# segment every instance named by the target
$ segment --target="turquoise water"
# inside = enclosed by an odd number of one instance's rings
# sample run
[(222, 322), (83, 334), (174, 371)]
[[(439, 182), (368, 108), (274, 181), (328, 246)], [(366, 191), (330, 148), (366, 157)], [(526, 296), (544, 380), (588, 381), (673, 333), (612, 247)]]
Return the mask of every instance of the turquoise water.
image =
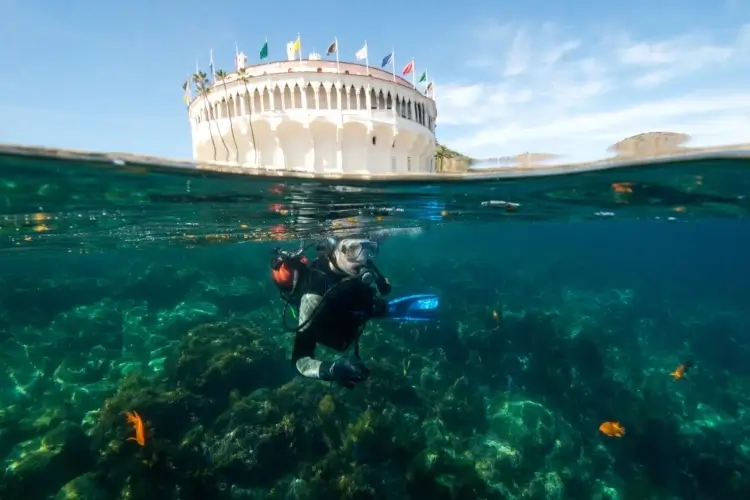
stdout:
[[(750, 178), (747, 161), (738, 157), (640, 166), (554, 176), (487, 178), (474, 181), (376, 181), (263, 178), (119, 162), (67, 160), (6, 155), (0, 158), (0, 367), (0, 460), (4, 461), (0, 498), (113, 499), (303, 498), (738, 499), (750, 490), (750, 262)], [(268, 274), (273, 247), (296, 248), (300, 240), (356, 230), (386, 236), (376, 263), (393, 284), (393, 296), (433, 292), (441, 298), (438, 319), (425, 324), (372, 319), (361, 340), (361, 354), (372, 375), (352, 390), (296, 376), (289, 360), (294, 336), (281, 328), (281, 299)], [(125, 412), (138, 412), (146, 429), (143, 447), (136, 442)], [(626, 429), (622, 437), (604, 435), (599, 425), (617, 421)], [(693, 363), (681, 380), (669, 375), (686, 360)], [(338, 354), (319, 348), (319, 358), (333, 360)]]

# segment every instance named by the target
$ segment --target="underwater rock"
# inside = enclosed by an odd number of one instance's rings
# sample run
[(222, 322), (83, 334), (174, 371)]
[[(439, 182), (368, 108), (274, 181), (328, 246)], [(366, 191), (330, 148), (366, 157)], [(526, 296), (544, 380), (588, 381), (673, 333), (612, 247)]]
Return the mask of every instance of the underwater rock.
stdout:
[(23, 422), (24, 417), (29, 414), (28, 410), (24, 409), (16, 405), (0, 409), (0, 458), (4, 458), (13, 448), (17, 444), (30, 438), (37, 434), (38, 430), (32, 428)]
[[(546, 474), (576, 464), (581, 451), (575, 444), (575, 434), (568, 424), (558, 415), (539, 404), (528, 400), (513, 400), (503, 402), (490, 409), (488, 417), (489, 432), (484, 440), (476, 442), (471, 451), (479, 460), (493, 460), (492, 479), (511, 478), (518, 483), (532, 481), (537, 474)], [(542, 481), (546, 492), (551, 479)], [(553, 487), (548, 495), (556, 494), (552, 490), (557, 491)], [(557, 478), (553, 482), (557, 484)]]
[(158, 329), (169, 337), (180, 335), (191, 328), (195, 328), (200, 325), (215, 321), (219, 315), (219, 309), (215, 304), (205, 301), (199, 301), (197, 302), (182, 302), (172, 309), (167, 309), (159, 311), (156, 318)]
[(49, 327), (53, 333), (51, 338), (56, 344), (56, 348), (67, 354), (66, 358), (75, 353), (79, 353), (83, 356), (96, 346), (100, 345), (109, 350), (119, 351), (122, 345), (123, 309), (124, 303), (120, 303), (110, 298), (88, 305), (80, 305), (58, 315)]
[(452, 499), (473, 498), (491, 500), (504, 500), (512, 497), (501, 481), (491, 484), (478, 473), (473, 462), (452, 452), (437, 452), (429, 450), (420, 455), (414, 462), (407, 473), (407, 481), (406, 490), (409, 498)]
[(168, 357), (164, 364), (164, 374), (167, 379), (190, 391), (219, 401), (218, 407), (223, 407), (222, 401), (227, 401), (230, 392), (236, 390), (241, 396), (261, 387), (277, 387), (287, 380), (291, 374), (289, 363), (285, 358), (286, 353), (282, 351), (272, 339), (256, 330), (243, 326), (221, 323), (205, 325), (195, 328), (186, 335), (178, 347), (175, 355)]
[(548, 472), (537, 475), (529, 484), (523, 496), (526, 498), (544, 500), (562, 500), (566, 498), (564, 485), (561, 478), (557, 472)]
[[(259, 389), (243, 399), (238, 399), (239, 393), (233, 393), (231, 407), (217, 418), (214, 426), (205, 440), (204, 451), (218, 475), (224, 478), (227, 483), (243, 488), (255, 486), (270, 487), (284, 476), (295, 471), (301, 462), (313, 463), (324, 457), (327, 451), (340, 445), (341, 424), (334, 421), (342, 411), (329, 401), (322, 402), (326, 395), (326, 387), (322, 384), (305, 384), (295, 380), (277, 390)], [(318, 414), (312, 411), (318, 401)]]
[(0, 490), (0, 498), (41, 498), (54, 493), (65, 483), (89, 470), (94, 463), (89, 444), (89, 439), (77, 425), (71, 422), (65, 422), (40, 438), (37, 438), (18, 444), (5, 462), (5, 473)]
[(488, 425), (486, 414), (484, 398), (469, 383), (465, 377), (460, 377), (447, 390), (437, 406), (438, 417), (444, 424), (447, 430), (459, 436), (469, 437), (477, 433), (485, 433)]
[(117, 383), (104, 380), (99, 382), (77, 386), (72, 389), (69, 402), (75, 406), (76, 412), (84, 414), (99, 408), (104, 400), (109, 396), (115, 393), (117, 389)]
[(66, 484), (59, 490), (52, 500), (109, 500), (111, 496), (110, 492), (106, 490), (94, 473), (87, 473), (77, 477)]
[[(112, 448), (112, 441), (124, 441), (132, 435), (132, 428), (127, 425), (126, 412), (136, 411), (141, 415), (146, 426), (146, 440), (156, 438), (177, 442), (182, 438), (184, 432), (188, 429), (201, 417), (209, 417), (210, 406), (209, 402), (181, 388), (172, 388), (163, 382), (156, 382), (143, 376), (138, 372), (133, 372), (125, 378), (115, 394), (106, 400), (98, 414), (99, 420), (90, 433), (97, 448), (103, 449)], [(119, 444), (116, 449), (122, 448)]]

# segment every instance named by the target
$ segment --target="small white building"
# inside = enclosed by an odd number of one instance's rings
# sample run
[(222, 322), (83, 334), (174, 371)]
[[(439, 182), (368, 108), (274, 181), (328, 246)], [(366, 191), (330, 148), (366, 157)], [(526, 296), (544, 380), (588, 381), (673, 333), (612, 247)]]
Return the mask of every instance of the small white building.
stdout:
[(398, 173), (434, 171), (436, 105), (433, 99), (424, 95), (406, 80), (387, 71), (354, 63), (323, 60), (313, 58), (306, 60), (289, 60), (245, 67), (244, 79), (237, 73), (230, 74), (224, 83), (216, 81), (207, 95), (193, 98), (188, 107), (192, 136), (193, 156), (196, 161), (214, 161), (258, 167), (320, 173)]

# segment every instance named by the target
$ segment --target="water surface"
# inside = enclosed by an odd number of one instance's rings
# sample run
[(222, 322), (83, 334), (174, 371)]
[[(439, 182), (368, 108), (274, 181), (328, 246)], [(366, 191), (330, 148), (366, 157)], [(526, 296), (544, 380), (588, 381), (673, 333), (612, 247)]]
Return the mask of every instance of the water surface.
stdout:
[[(577, 498), (739, 498), (750, 489), (750, 325), (748, 161), (738, 156), (612, 168), (564, 175), (490, 175), (461, 180), (422, 178), (383, 181), (246, 176), (138, 162), (7, 155), (0, 157), (0, 285), (0, 460), (4, 461), (0, 497), (55, 498)], [(296, 377), (288, 361), (293, 338), (280, 327), (281, 300), (268, 275), (272, 247), (295, 248), (301, 239), (352, 231), (387, 234), (377, 264), (393, 283), (393, 296), (435, 292), (442, 299), (439, 320), (426, 324), (371, 321), (360, 348), (373, 377), (353, 390)], [(138, 411), (149, 430), (145, 447), (131, 441), (125, 411)], [(619, 421), (627, 431), (622, 438), (605, 436), (597, 429), (605, 421)], [(694, 364), (679, 382), (668, 374), (687, 360)], [(320, 358), (332, 359), (338, 354), (320, 350)]]

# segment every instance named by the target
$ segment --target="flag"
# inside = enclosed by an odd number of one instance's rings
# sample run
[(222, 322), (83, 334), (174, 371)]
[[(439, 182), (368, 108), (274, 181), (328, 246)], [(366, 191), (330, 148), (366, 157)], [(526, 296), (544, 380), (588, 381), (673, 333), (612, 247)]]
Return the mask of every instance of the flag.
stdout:
[(412, 72), (414, 67), (414, 64), (412, 59), (402, 70), (402, 75), (406, 75)]
[(339, 53), (338, 48), (338, 44), (337, 37), (334, 37), (334, 40), (327, 50), (327, 55), (329, 55), (333, 53), (336, 55), (337, 73), (340, 73)]
[(330, 55), (334, 53), (338, 53), (337, 42), (337, 40), (334, 40), (329, 46), (326, 52), (326, 55)]
[(425, 94), (429, 93), (429, 92), (433, 91), (433, 83), (431, 82), (429, 83), (428, 83), (425, 90)]
[(266, 41), (263, 45), (260, 51), (259, 55), (261, 60), (267, 59), (268, 57), (268, 42)]
[(385, 68), (388, 64), (391, 64), (393, 57), (393, 53), (390, 53), (382, 59), (381, 66), (381, 68)]
[(419, 77), (417, 81), (420, 83), (425, 82), (427, 79), (427, 74), (425, 70)]
[(186, 104), (189, 105), (189, 104), (191, 100), (191, 91), (190, 93), (191, 87), (191, 80), (189, 75), (183, 86), (184, 90), (185, 90), (184, 99)]
[(299, 34), (298, 35), (298, 36), (292, 47), (293, 53), (295, 53), (301, 50), (301, 42)]
[(368, 57), (368, 51), (367, 44), (366, 42), (360, 50), (356, 52), (355, 56), (357, 60), (361, 60), (369, 58)]

